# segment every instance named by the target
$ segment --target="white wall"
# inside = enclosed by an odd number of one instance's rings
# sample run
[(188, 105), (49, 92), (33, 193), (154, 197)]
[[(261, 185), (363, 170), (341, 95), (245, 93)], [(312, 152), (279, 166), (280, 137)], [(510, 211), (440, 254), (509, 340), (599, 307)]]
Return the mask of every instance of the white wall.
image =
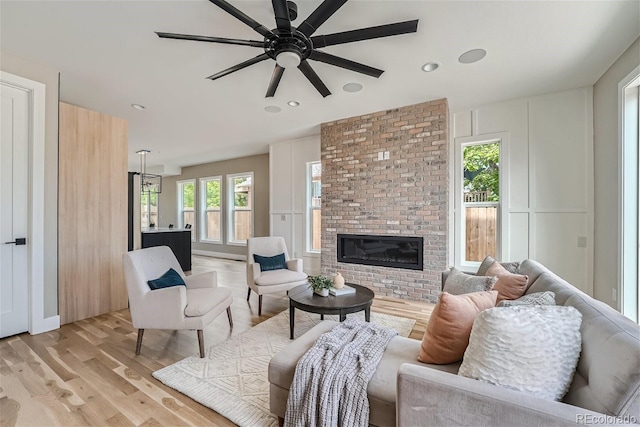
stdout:
[(618, 144), (618, 83), (640, 64), (640, 38), (635, 41), (602, 76), (594, 85), (594, 142), (595, 164), (595, 255), (594, 274), (594, 296), (620, 311), (619, 298), (613, 299), (613, 289), (619, 295), (621, 291), (618, 287), (618, 258), (620, 242), (618, 234), (620, 219), (618, 178), (619, 170), (620, 148)]
[[(506, 205), (501, 207), (503, 244), (502, 257), (503, 261), (520, 261), (526, 258), (537, 260), (586, 293), (593, 295), (593, 138), (592, 87), (578, 89), (485, 105), (459, 111), (453, 113), (452, 129), (454, 152), (461, 143), (488, 135), (503, 134), (508, 145), (505, 149), (509, 160), (500, 166), (509, 184)], [(449, 260), (454, 260), (454, 255), (459, 246), (454, 240)], [(451, 183), (456, 185), (452, 167)], [(455, 186), (450, 193), (455, 195)], [(452, 225), (458, 221), (452, 218)]]
[(269, 148), (270, 192), (270, 235), (284, 237), (291, 257), (296, 258), (303, 258), (304, 271), (309, 274), (320, 274), (320, 254), (308, 253), (305, 249), (306, 245), (305, 226), (307, 220), (306, 215), (306, 163), (320, 160), (320, 135), (316, 136), (271, 144)]

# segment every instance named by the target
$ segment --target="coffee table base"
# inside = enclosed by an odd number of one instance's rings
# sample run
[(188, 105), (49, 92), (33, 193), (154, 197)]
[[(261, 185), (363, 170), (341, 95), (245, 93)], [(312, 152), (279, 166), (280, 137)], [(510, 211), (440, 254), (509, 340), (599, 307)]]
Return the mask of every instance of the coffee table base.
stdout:
[[(365, 314), (365, 318), (366, 322), (370, 322), (370, 312), (371, 302), (365, 306), (361, 307), (338, 309), (317, 309), (313, 311), (307, 311), (322, 315), (321, 316), (321, 320), (324, 320), (324, 315), (339, 315), (339, 321), (342, 322), (346, 319), (346, 315), (364, 310)], [(295, 317), (295, 311), (296, 307), (290, 302), (290, 339), (294, 339)]]

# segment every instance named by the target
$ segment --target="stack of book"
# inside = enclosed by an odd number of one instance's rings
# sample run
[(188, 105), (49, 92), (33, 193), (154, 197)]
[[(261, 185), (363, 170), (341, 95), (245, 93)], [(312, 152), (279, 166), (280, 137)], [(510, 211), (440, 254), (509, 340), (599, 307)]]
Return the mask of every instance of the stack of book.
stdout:
[(331, 287), (329, 291), (330, 295), (338, 296), (343, 295), (354, 294), (356, 293), (356, 289), (352, 287), (345, 285), (344, 287), (340, 289), (332, 288)]

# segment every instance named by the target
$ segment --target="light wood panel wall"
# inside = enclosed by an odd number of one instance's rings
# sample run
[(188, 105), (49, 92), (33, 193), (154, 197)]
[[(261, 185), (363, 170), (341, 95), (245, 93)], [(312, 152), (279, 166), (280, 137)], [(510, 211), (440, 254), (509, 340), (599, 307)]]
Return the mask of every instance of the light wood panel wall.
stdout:
[(60, 102), (59, 176), (59, 305), (62, 324), (122, 309), (127, 307), (127, 294), (122, 271), (122, 254), (127, 251), (127, 124), (125, 120)]

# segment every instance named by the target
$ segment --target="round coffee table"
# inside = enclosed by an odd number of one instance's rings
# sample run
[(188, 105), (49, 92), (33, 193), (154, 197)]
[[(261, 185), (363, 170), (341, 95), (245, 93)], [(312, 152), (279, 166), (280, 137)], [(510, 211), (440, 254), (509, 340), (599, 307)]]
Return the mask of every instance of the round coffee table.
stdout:
[(336, 296), (331, 295), (324, 297), (315, 294), (308, 284), (304, 284), (291, 289), (288, 293), (290, 301), (290, 339), (294, 338), (295, 312), (295, 308), (308, 312), (320, 314), (323, 320), (325, 314), (335, 314), (339, 315), (340, 322), (345, 320), (347, 314), (365, 310), (365, 321), (370, 322), (370, 309), (374, 295), (374, 292), (363, 286), (347, 283), (345, 284), (357, 290), (352, 294)]

